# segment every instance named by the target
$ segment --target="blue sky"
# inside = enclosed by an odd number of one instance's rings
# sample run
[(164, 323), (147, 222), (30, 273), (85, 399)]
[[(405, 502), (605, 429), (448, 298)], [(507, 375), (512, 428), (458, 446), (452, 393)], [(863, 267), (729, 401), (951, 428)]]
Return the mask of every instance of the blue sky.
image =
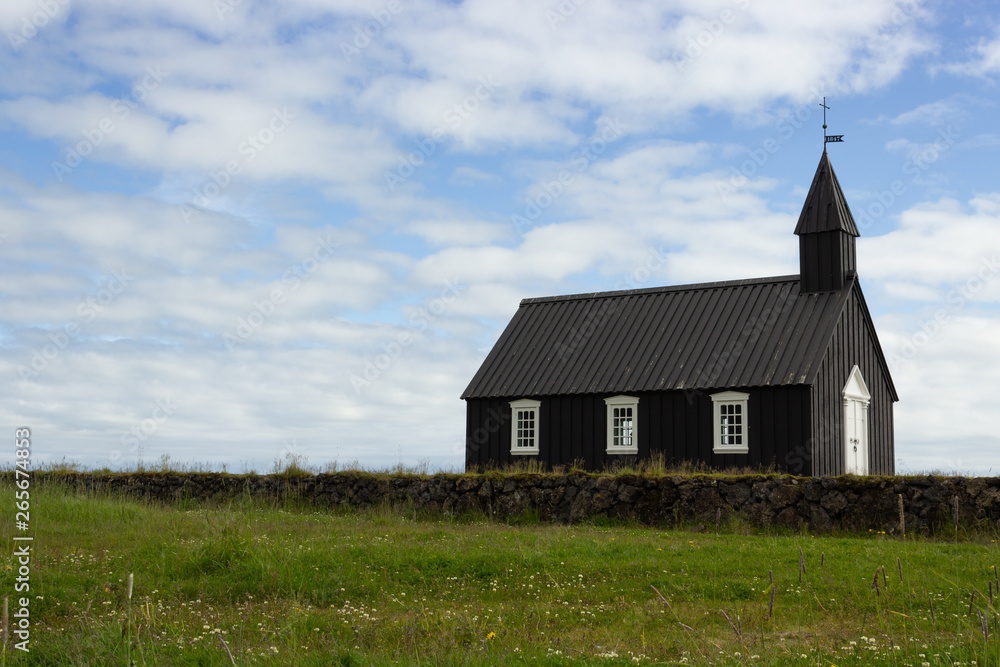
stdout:
[(792, 231), (823, 147), (821, 98), (827, 96), (829, 133), (845, 135), (829, 152), (859, 226), (859, 274), (899, 391), (895, 422), (897, 470), (989, 473), (1000, 468), (994, 401), (999, 370), (1000, 187), (996, 168), (1000, 17), (993, 3), (847, 0), (817, 4), (756, 0), (621, 2), (590, 0), (531, 2), (152, 0), (143, 2), (12, 0), (0, 7), (0, 219), (2, 422), (34, 429), (35, 462), (67, 458), (93, 467), (155, 463), (164, 453), (177, 462), (263, 471), (292, 454), (320, 467), (332, 462), (379, 467), (428, 461), (432, 467), (461, 467), (465, 387), (523, 297), (798, 273), (797, 242)]

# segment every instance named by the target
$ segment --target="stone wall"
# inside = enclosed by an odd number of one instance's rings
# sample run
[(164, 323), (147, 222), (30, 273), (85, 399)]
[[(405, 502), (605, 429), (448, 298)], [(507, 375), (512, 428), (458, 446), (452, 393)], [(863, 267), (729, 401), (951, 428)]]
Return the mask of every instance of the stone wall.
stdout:
[[(724, 525), (734, 519), (756, 527), (777, 527), (822, 533), (834, 530), (897, 533), (900, 528), (899, 499), (902, 495), (906, 532), (928, 534), (953, 532), (955, 511), (962, 529), (996, 527), (1000, 518), (1000, 478), (920, 477), (875, 477), (799, 478), (784, 475), (754, 476), (682, 476), (571, 474), (391, 475), (350, 472), (304, 476), (270, 476), (205, 473), (51, 473), (35, 472), (35, 484), (55, 483), (84, 492), (107, 492), (164, 501), (191, 499), (221, 501), (249, 496), (257, 499), (302, 502), (318, 507), (365, 508), (387, 504), (434, 513), (481, 513), (502, 520), (526, 516), (546, 521), (570, 523), (601, 517), (632, 519), (651, 525), (688, 524), (714, 530), (717, 520)], [(12, 472), (2, 476), (11, 482)]]

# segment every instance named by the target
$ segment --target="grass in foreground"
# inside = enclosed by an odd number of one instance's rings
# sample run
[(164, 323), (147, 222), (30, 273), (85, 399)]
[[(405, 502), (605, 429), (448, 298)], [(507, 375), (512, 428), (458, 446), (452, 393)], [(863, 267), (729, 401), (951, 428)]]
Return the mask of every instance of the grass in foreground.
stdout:
[[(35, 557), (31, 575), (31, 654), (25, 655), (8, 645), (1, 658), (4, 665), (383, 665), (392, 664), (503, 665), (624, 664), (951, 665), (1000, 665), (1000, 636), (992, 603), (1000, 555), (991, 538), (955, 544), (896, 540), (873, 534), (854, 538), (694, 533), (622, 526), (503, 525), (477, 520), (416, 520), (402, 511), (383, 510), (345, 514), (275, 509), (251, 503), (212, 508), (196, 505), (169, 507), (113, 498), (72, 495), (41, 485), (31, 491)], [(14, 561), (9, 548), (2, 560), (4, 594), (14, 596)], [(8, 546), (14, 531), (10, 513), (0, 527)], [(126, 589), (130, 572), (136, 577), (131, 600)], [(800, 547), (806, 572), (799, 583)]]

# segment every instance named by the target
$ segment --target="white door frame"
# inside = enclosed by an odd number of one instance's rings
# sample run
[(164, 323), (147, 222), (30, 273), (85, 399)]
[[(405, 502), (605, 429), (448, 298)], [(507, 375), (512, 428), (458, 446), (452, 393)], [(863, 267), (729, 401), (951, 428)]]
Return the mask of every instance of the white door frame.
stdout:
[(871, 396), (858, 366), (854, 365), (843, 391), (844, 419), (844, 474), (869, 475), (869, 460), (868, 415)]

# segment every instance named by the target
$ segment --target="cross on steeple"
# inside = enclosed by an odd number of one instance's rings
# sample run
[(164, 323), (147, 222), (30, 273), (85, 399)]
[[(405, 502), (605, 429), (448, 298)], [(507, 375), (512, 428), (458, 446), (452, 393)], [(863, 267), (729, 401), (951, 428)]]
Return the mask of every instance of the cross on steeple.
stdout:
[(822, 127), (824, 132), (824, 153), (826, 149), (826, 143), (837, 142), (843, 142), (843, 135), (826, 135), (827, 124), (826, 119), (826, 111), (830, 108), (826, 104), (826, 98), (824, 95), (823, 102), (819, 105), (824, 109), (823, 114), (823, 123)]

